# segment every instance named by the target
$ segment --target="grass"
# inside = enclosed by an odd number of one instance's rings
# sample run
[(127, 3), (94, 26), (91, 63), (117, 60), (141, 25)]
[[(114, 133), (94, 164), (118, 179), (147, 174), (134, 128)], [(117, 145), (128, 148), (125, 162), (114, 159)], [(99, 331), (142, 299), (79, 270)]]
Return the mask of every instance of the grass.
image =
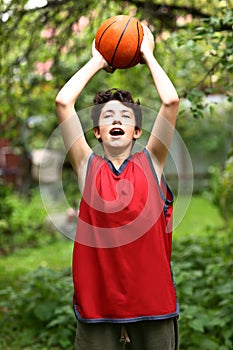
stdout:
[[(72, 252), (73, 242), (58, 234), (58, 236), (53, 243), (37, 248), (29, 249), (31, 248), (21, 249), (8, 256), (2, 256), (0, 260), (0, 284), (3, 283), (17, 284), (18, 278), (22, 275), (39, 267), (48, 267), (56, 270), (60, 270), (71, 266)], [(177, 239), (185, 234), (196, 234), (198, 235), (207, 234), (210, 229), (222, 226), (223, 222), (218, 212), (217, 208), (213, 206), (207, 198), (198, 196), (198, 197), (193, 196), (187, 211), (182, 221), (176, 228), (174, 232)]]
[[(224, 224), (223, 220), (219, 213), (218, 209), (214, 206), (208, 198), (204, 196), (193, 196), (189, 206), (182, 221), (178, 225), (173, 232), (178, 236), (186, 234), (192, 234), (199, 235), (206, 234), (209, 230), (214, 229), (217, 227), (222, 227)], [(174, 216), (179, 215), (175, 212)]]
[(16, 284), (19, 277), (28, 272), (36, 269), (39, 267), (47, 267), (51, 268), (55, 270), (59, 270), (71, 266), (71, 262), (73, 242), (66, 239), (61, 236), (53, 243), (37, 248), (29, 248), (21, 249), (8, 256), (1, 257), (0, 262), (0, 285), (4, 280), (4, 284), (7, 282), (14, 284)]

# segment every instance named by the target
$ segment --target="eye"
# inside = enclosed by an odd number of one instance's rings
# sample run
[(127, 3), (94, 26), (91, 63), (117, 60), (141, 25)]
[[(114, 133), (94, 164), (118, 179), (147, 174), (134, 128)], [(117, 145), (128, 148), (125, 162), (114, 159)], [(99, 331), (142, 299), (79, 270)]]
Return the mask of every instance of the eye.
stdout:
[(108, 114), (104, 115), (104, 117), (105, 119), (113, 117), (113, 115), (111, 114)]
[(128, 118), (128, 119), (132, 117), (128, 114), (124, 114), (123, 113), (122, 118)]

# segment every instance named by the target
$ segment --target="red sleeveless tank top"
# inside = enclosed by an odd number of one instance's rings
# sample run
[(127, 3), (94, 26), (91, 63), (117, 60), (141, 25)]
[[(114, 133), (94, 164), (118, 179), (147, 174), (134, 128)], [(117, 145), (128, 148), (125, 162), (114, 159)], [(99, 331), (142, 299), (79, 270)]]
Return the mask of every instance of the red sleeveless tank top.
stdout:
[(101, 157), (93, 154), (90, 159), (85, 186), (81, 202), (73, 253), (74, 308), (76, 316), (79, 320), (86, 322), (133, 322), (137, 321), (169, 318), (178, 315), (178, 305), (171, 267), (172, 229), (172, 211), (173, 195), (165, 182), (159, 185), (148, 151), (146, 150), (136, 153), (127, 160), (119, 171), (110, 166), (109, 162)]

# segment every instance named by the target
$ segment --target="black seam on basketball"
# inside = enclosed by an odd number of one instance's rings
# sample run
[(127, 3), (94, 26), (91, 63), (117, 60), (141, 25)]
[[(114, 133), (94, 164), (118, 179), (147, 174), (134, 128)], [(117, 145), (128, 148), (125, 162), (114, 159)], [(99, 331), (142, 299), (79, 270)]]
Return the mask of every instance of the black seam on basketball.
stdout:
[(128, 26), (130, 21), (131, 21), (132, 17), (130, 17), (125, 26), (123, 30), (116, 46), (112, 57), (110, 65), (113, 66), (113, 63), (117, 50), (121, 40)]
[(138, 36), (137, 34), (138, 40), (137, 47), (134, 55), (130, 62), (129, 61), (128, 67), (131, 65), (135, 58), (137, 54), (139, 49), (140, 49), (140, 35), (139, 28), (139, 24), (137, 21), (136, 26), (137, 26), (137, 30)]
[(107, 26), (106, 28), (102, 33), (98, 42), (98, 46), (97, 49), (101, 48), (100, 47), (100, 44), (101, 40), (105, 33), (113, 24), (117, 22), (120, 18), (118, 18), (116, 19)]

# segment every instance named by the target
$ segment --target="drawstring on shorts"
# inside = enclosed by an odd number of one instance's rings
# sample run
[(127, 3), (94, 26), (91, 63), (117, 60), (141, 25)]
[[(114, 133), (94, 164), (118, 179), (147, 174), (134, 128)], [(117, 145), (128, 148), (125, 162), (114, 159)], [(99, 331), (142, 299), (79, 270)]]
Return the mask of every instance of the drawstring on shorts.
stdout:
[(125, 324), (122, 324), (121, 327), (121, 331), (120, 342), (124, 343), (125, 344), (130, 343), (130, 340)]

